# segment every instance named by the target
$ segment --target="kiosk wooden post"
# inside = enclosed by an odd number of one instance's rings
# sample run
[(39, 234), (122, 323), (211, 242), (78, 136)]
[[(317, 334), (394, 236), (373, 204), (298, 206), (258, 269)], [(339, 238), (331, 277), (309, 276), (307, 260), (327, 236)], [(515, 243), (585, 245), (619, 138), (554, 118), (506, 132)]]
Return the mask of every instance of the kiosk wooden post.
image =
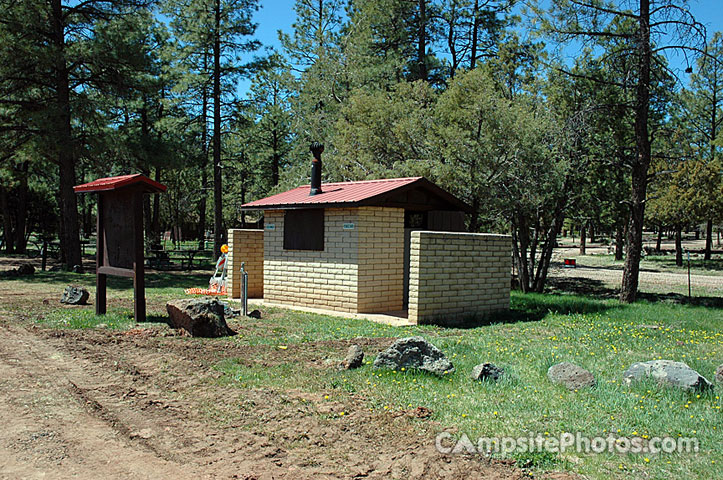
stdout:
[(101, 315), (106, 313), (107, 294), (107, 275), (123, 276), (132, 278), (134, 291), (134, 317), (136, 322), (144, 321), (146, 317), (144, 267), (143, 195), (147, 193), (164, 193), (167, 187), (140, 174), (115, 177), (104, 178), (73, 187), (76, 193), (98, 193), (96, 272), (96, 314)]

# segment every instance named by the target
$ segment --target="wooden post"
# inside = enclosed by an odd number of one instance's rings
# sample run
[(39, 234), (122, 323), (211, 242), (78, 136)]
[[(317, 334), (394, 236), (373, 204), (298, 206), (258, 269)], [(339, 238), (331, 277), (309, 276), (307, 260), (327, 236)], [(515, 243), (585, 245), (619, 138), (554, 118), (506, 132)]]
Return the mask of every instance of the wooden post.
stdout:
[(98, 200), (97, 205), (97, 231), (96, 274), (96, 315), (104, 315), (106, 312), (106, 304), (107, 298), (106, 294), (107, 286), (107, 276), (99, 271), (104, 264), (105, 236), (103, 206), (103, 194), (97, 196)]
[(135, 242), (133, 268), (134, 273), (133, 277), (134, 289), (134, 317), (136, 322), (142, 322), (146, 320), (145, 286), (144, 281), (144, 239), (143, 216), (143, 193), (140, 192), (135, 195), (133, 202), (135, 204), (134, 227)]

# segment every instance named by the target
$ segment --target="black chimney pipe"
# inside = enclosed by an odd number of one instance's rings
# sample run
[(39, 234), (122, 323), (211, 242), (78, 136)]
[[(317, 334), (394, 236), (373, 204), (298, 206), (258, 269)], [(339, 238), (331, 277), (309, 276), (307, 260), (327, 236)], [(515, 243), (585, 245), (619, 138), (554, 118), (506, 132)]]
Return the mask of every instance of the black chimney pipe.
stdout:
[(324, 150), (324, 145), (317, 142), (313, 142), (310, 147), (313, 157), (312, 161), (311, 180), (311, 187), (309, 196), (311, 196), (322, 193), (321, 184), (322, 165), (321, 154)]

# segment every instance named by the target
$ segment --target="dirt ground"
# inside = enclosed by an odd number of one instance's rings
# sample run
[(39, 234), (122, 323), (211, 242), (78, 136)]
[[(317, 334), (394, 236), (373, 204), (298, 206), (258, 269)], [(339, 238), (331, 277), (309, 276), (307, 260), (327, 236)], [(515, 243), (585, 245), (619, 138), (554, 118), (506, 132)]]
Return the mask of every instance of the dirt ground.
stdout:
[[(34, 325), (26, 319), (11, 318), (6, 311), (0, 314), (0, 454), (0, 478), (58, 479), (225, 478), (257, 479), (356, 478), (461, 478), (510, 479), (531, 478), (529, 473), (508, 462), (490, 462), (479, 457), (447, 456), (436, 452), (433, 439), (442, 428), (431, 420), (416, 418), (411, 410), (408, 415), (368, 410), (366, 400), (350, 393), (338, 401), (324, 400), (322, 394), (291, 390), (245, 389), (218, 382), (220, 373), (211, 366), (226, 357), (261, 365), (282, 363), (281, 355), (290, 355), (313, 368), (330, 368), (320, 360), (318, 350), (337, 352), (341, 359), (350, 342), (304, 343), (284, 351), (264, 346), (242, 346), (230, 340), (203, 341), (179, 336), (165, 326), (142, 326), (125, 332), (104, 329), (60, 330)], [(22, 302), (46, 302), (56, 297), (55, 286), (23, 298)], [(14, 292), (0, 281), (0, 313), (3, 302), (19, 300)], [(386, 345), (390, 339), (366, 340), (368, 350)], [(573, 478), (566, 474), (553, 474), (546, 478)], [(233, 329), (244, 329), (242, 325), (229, 322)]]
[[(548, 277), (548, 286), (555, 290), (571, 291), (587, 295), (616, 298), (619, 292), (623, 271), (622, 266), (609, 267), (599, 266), (585, 266), (579, 265), (575, 268), (563, 268), (563, 258), (578, 258), (578, 262), (584, 263), (579, 254), (579, 246), (573, 247), (563, 242), (560, 248), (555, 248)], [(642, 267), (639, 276), (639, 284), (640, 298), (651, 298), (655, 295), (667, 296), (675, 300), (684, 300), (688, 292), (688, 276), (683, 267), (679, 272), (659, 271)], [(693, 273), (690, 277), (692, 293), (701, 303), (719, 306), (723, 304), (723, 275), (704, 275)], [(591, 244), (587, 249), (588, 256), (609, 254), (608, 247), (598, 244)], [(705, 245), (705, 240), (690, 240), (683, 241), (683, 249), (702, 250)], [(663, 249), (674, 250), (674, 242), (666, 239), (662, 245)], [(655, 243), (648, 241), (644, 244), (652, 248)], [(714, 247), (719, 248), (715, 242)]]

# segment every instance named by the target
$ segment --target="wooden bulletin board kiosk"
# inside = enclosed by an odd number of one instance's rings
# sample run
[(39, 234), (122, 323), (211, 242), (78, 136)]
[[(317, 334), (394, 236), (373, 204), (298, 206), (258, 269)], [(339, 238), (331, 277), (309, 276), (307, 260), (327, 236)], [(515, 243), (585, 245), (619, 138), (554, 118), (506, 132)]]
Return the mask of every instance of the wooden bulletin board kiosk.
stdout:
[(143, 194), (165, 192), (167, 187), (140, 174), (104, 178), (73, 187), (76, 193), (98, 193), (96, 273), (96, 314), (101, 315), (106, 313), (106, 283), (107, 275), (113, 275), (133, 278), (134, 294), (134, 317), (137, 322), (145, 321), (146, 314), (144, 271)]

